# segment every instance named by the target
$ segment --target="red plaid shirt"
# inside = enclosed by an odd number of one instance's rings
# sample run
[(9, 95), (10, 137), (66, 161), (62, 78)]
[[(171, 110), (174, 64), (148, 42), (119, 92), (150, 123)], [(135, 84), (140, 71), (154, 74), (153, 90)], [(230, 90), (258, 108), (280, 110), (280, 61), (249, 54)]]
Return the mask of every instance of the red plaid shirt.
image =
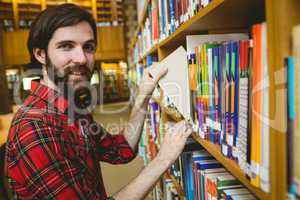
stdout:
[[(68, 116), (68, 101), (57, 92), (41, 84), (33, 82), (31, 93), (17, 113), (12, 122), (7, 143), (5, 164), (6, 166), (6, 175), (15, 199), (90, 199), (105, 199), (107, 197), (103, 183), (99, 161), (103, 161), (115, 164), (127, 163), (135, 157), (135, 154), (127, 142), (122, 134), (116, 135), (111, 135), (104, 130), (99, 124), (95, 123), (90, 115), (76, 117), (73, 123)], [(80, 123), (79, 118), (84, 120), (84, 124)]]

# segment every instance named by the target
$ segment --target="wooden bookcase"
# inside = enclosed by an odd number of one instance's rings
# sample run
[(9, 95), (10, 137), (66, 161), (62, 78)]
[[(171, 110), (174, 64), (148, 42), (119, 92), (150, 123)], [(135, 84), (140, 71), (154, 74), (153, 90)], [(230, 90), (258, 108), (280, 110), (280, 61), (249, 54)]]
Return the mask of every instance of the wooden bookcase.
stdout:
[[(204, 8), (182, 25), (173, 33), (168, 37), (151, 48), (142, 58), (139, 62), (146, 63), (146, 55), (157, 55), (159, 61), (163, 59), (181, 45), (185, 46), (185, 37), (190, 34), (209, 33), (248, 32), (254, 23), (267, 22), (268, 52), (268, 57), (270, 88), (269, 108), (270, 124), (270, 179), (271, 189), (269, 193), (264, 192), (260, 189), (252, 186), (250, 182), (245, 176), (236, 163), (231, 160), (224, 157), (220, 152), (220, 147), (200, 138), (194, 134), (193, 137), (199, 143), (221, 163), (254, 194), (260, 199), (273, 200), (281, 200), (286, 199), (287, 191), (287, 152), (286, 139), (287, 123), (286, 114), (287, 112), (285, 70), (284, 59), (292, 53), (291, 33), (292, 27), (300, 23), (300, 0), (213, 0), (208, 6)], [(139, 23), (135, 36), (132, 41), (132, 47), (133, 49), (137, 41), (138, 32), (142, 29), (147, 13), (147, 6), (151, 0), (147, 0), (142, 15), (142, 19)]]
[(13, 21), (13, 26), (16, 31), (20, 28), (20, 20), (28, 21), (32, 21), (36, 17), (38, 13), (45, 9), (45, 8), (50, 7), (64, 3), (72, 3), (76, 4), (92, 13), (97, 23), (98, 22), (123, 22), (124, 18), (123, 11), (123, 0), (0, 0), (0, 21), (7, 19)]

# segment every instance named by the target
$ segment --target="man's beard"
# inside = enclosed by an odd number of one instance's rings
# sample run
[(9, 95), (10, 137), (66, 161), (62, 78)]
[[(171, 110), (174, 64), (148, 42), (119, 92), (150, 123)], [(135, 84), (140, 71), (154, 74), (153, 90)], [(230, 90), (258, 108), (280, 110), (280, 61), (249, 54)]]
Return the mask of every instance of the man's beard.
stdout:
[[(90, 80), (92, 75), (92, 71), (90, 71), (88, 67), (84, 65), (68, 66), (60, 69), (52, 63), (50, 59), (47, 54), (46, 59), (46, 68), (49, 79), (53, 82), (66, 99), (68, 99), (71, 107), (75, 106), (75, 107), (80, 109), (84, 109), (91, 105), (92, 94), (88, 87), (84, 87)], [(85, 76), (85, 80), (73, 79), (73, 80), (69, 77), (74, 76), (74, 73), (81, 76)]]

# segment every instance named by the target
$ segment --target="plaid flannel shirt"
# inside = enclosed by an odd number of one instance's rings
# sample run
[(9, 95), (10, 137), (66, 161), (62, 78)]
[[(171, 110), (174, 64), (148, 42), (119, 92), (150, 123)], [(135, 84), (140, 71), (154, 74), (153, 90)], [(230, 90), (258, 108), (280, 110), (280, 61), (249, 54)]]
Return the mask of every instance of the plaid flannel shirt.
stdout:
[[(11, 191), (12, 190), (14, 199), (80, 199), (106, 199), (107, 197), (104, 186), (99, 161), (115, 164), (127, 163), (135, 157), (136, 153), (131, 148), (122, 134), (116, 135), (112, 135), (108, 133), (98, 124), (94, 122), (91, 115), (84, 115), (74, 119), (72, 124), (67, 114), (68, 110), (68, 101), (61, 95), (57, 92), (43, 85), (33, 81), (31, 93), (13, 119), (8, 138), (6, 150), (5, 164), (6, 174)], [(85, 125), (81, 124), (79, 119), (84, 119)], [(92, 132), (97, 134), (88, 134)]]

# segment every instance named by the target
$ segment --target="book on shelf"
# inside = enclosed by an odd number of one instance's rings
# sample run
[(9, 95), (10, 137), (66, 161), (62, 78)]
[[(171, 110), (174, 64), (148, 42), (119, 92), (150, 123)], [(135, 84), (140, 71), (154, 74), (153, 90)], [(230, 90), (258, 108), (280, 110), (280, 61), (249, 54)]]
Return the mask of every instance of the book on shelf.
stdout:
[[(161, 78), (158, 84), (161, 90), (163, 90), (164, 96), (169, 99), (167, 100), (176, 107), (182, 116), (188, 121), (191, 117), (190, 94), (188, 74), (188, 63), (185, 49), (182, 47), (181, 46), (164, 59), (158, 63), (156, 65), (151, 72), (153, 77), (156, 77), (159, 71), (163, 68), (167, 68), (168, 72), (165, 76)], [(180, 76), (177, 75), (180, 74)]]
[(294, 132), (295, 114), (296, 116), (295, 109), (295, 72), (294, 57), (290, 56), (286, 58), (285, 63), (287, 70), (287, 123), (287, 169), (288, 169), (287, 173), (288, 193), (291, 197), (295, 195), (295, 191), (293, 173), (294, 169), (293, 161), (294, 163), (293, 157), (294, 149), (293, 142)]
[(266, 25), (262, 23), (253, 26), (253, 39), (249, 40), (247, 34), (231, 34), (201, 35), (187, 36), (187, 52), (189, 60), (189, 72), (193, 106), (192, 116), (193, 116), (198, 129), (198, 133), (201, 138), (220, 145), (222, 154), (231, 159), (236, 160), (242, 170), (246, 174), (250, 176), (252, 184), (267, 192), (270, 190), (269, 181), (269, 162), (270, 158), (269, 151), (269, 125), (268, 121), (269, 111), (269, 88), (266, 42)]
[(252, 29), (253, 43), (253, 61), (252, 84), (252, 115), (251, 123), (252, 121), (251, 138), (251, 146), (254, 148), (251, 148), (251, 172), (252, 182), (255, 186), (260, 187), (265, 191), (270, 191), (269, 180), (269, 157), (270, 147), (269, 142), (270, 138), (269, 121), (269, 89), (268, 91), (269, 84), (268, 75), (267, 52), (266, 23), (254, 25)]

